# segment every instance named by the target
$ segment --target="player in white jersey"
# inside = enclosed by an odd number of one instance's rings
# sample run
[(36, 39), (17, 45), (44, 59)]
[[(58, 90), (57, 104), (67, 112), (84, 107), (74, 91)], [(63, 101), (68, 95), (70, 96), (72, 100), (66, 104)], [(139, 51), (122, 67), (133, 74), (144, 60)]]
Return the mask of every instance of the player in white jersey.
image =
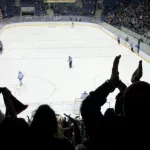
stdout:
[(81, 99), (87, 99), (85, 98), (89, 95), (88, 94), (85, 90), (84, 92), (81, 96)]
[(74, 22), (72, 22), (72, 28), (74, 28)]
[(22, 80), (24, 76), (22, 72), (19, 71), (18, 76), (19, 81), (20, 83), (20, 87), (22, 84)]

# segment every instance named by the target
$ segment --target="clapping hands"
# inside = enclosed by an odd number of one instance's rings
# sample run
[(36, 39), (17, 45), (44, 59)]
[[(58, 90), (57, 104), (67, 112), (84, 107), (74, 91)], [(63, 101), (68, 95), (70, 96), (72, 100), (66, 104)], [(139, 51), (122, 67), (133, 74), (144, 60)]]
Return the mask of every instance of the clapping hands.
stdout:
[(119, 61), (121, 57), (121, 55), (118, 56), (117, 55), (113, 63), (112, 71), (110, 79), (110, 82), (114, 84), (112, 85), (115, 85), (116, 88), (119, 82), (119, 70), (118, 72)]
[(135, 71), (132, 76), (131, 81), (133, 83), (137, 81), (141, 81), (140, 80), (143, 74), (142, 59), (141, 61), (140, 59), (138, 67)]

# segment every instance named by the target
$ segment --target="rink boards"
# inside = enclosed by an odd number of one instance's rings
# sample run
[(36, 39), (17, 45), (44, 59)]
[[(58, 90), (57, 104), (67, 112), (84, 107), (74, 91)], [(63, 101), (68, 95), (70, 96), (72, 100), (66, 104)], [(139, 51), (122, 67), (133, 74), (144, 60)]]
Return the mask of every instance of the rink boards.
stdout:
[[(61, 26), (71, 27), (72, 23), (73, 22), (22, 22), (20, 23), (14, 23), (7, 25), (6, 25), (1, 29), (0, 34), (4, 31), (12, 28), (22, 27), (29, 26), (29, 27), (36, 26), (44, 26), (49, 28), (53, 28)], [(103, 27), (99, 24), (89, 23), (79, 22), (75, 22), (75, 26), (80, 26), (84, 27), (82, 26), (100, 29), (102, 31), (106, 34), (113, 38), (115, 40), (116, 40), (118, 36), (114, 34), (110, 31), (107, 29)], [(145, 53), (146, 52), (140, 51), (139, 56), (140, 57), (149, 63), (150, 63), (150, 56)], [(130, 43), (126, 43), (122, 38), (121, 40), (121, 44), (123, 45), (130, 50)], [(132, 38), (132, 41), (134, 41), (133, 45), (136, 46), (137, 40), (134, 40), (134, 38)], [(136, 52), (135, 54), (137, 54)]]

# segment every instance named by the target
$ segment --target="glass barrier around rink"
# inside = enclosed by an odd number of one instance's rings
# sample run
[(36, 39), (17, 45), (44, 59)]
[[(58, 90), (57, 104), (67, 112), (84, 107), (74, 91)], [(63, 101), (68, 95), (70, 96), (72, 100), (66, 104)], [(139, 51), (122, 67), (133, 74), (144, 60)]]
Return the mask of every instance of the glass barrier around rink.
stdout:
[[(128, 47), (130, 47), (131, 42), (134, 47), (135, 51), (137, 50), (137, 47), (139, 36), (138, 37), (134, 37), (131, 35), (135, 35), (131, 30), (129, 35), (128, 32), (123, 32), (126, 31), (124, 27), (120, 27), (122, 28), (120, 30), (104, 22), (102, 22), (101, 23), (100, 18), (93, 17), (81, 16), (17, 16), (15, 17), (9, 18), (2, 20), (4, 21), (0, 23), (0, 30), (4, 25), (8, 24), (22, 22), (61, 22), (59, 21), (65, 22), (69, 22), (67, 21), (74, 22), (85, 22), (98, 24), (109, 31), (115, 35), (120, 37), (121, 38), (121, 42), (126, 45), (126, 41), (125, 40), (128, 35), (129, 40)], [(147, 42), (149, 41), (145, 39), (144, 41), (147, 41), (145, 44), (145, 42), (141, 42), (140, 47), (142, 51), (143, 51), (150, 56), (150, 44), (147, 44)]]
[(75, 21), (84, 22), (99, 23), (100, 21), (101, 20), (94, 17), (78, 16), (15, 16), (17, 17), (8, 18), (3, 20), (4, 23), (7, 24), (11, 23), (24, 22), (40, 22), (44, 21), (42, 22), (57, 21)]

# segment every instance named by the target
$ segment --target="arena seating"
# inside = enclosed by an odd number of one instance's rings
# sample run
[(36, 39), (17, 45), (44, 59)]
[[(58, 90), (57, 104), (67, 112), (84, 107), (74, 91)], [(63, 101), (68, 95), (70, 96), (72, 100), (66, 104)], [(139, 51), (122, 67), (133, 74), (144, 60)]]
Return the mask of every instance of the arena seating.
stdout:
[(0, 3), (1, 11), (2, 9), (3, 18), (11, 17), (15, 16), (19, 16), (20, 14), (20, 7), (15, 6), (15, 0), (2, 0)]
[(119, 2), (116, 6), (110, 9), (106, 10), (105, 9), (106, 13), (105, 21), (110, 24), (118, 28), (120, 28), (120, 26), (123, 26), (137, 33), (142, 35), (146, 33), (150, 30), (150, 1), (146, 0), (135, 1), (133, 0), (131, 1)]
[[(35, 12), (34, 12), (36, 16), (46, 15), (46, 11), (48, 8), (48, 4), (43, 2), (43, 0), (32, 0), (34, 1), (28, 0), (20, 0), (20, 8), (19, 6), (15, 6), (15, 0), (2, 0), (2, 2), (0, 2), (0, 8), (2, 9), (3, 15), (4, 18), (9, 17), (21, 15), (20, 14), (21, 7), (35, 7)], [(51, 7), (55, 15), (74, 15), (93, 16), (95, 15), (96, 3), (97, 0), (84, 0), (83, 2), (83, 6), (76, 6), (76, 4), (74, 3), (51, 3)]]
[(93, 1), (89, 0), (84, 0), (83, 2), (83, 6), (76, 6), (76, 4), (69, 4), (71, 3), (65, 4), (66, 3), (62, 4), (52, 4), (52, 8), (56, 16), (57, 15), (78, 15), (89, 16), (93, 16), (95, 15), (96, 5), (96, 0)]

